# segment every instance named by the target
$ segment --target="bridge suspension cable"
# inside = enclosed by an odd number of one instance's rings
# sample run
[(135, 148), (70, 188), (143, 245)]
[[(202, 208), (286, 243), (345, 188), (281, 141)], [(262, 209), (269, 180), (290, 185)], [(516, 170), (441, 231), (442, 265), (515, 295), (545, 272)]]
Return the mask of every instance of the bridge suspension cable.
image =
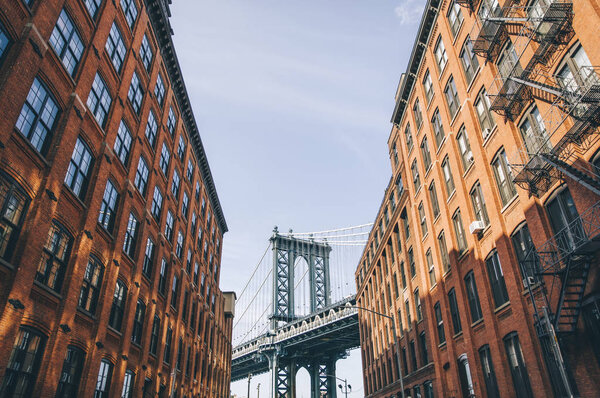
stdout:
[(304, 232), (298, 233), (292, 232), (292, 235), (297, 236), (318, 235), (323, 234), (327, 234), (331, 233), (344, 231), (361, 228), (370, 227), (374, 224), (372, 223), (366, 223), (368, 224), (364, 224), (356, 226), (347, 227), (329, 230), (313, 232)]

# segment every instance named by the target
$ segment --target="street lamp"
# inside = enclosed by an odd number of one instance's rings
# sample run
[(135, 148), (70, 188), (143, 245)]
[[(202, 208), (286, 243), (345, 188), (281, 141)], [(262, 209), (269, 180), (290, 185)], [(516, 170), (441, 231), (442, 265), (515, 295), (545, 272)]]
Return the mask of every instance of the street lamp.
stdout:
[(338, 386), (342, 393), (344, 393), (346, 398), (348, 397), (348, 393), (351, 392), (352, 388), (350, 384), (347, 383), (347, 379), (342, 379), (334, 375), (332, 375), (326, 374), (325, 376), (334, 378), (340, 381), (342, 381), (344, 382), (344, 386), (341, 385), (343, 384), (338, 384)]
[(402, 370), (400, 359), (400, 353), (399, 342), (396, 331), (394, 317), (366, 308), (357, 306), (352, 306), (349, 308), (354, 308), (366, 311), (388, 319), (392, 320), (392, 325), (393, 337), (395, 342), (396, 350), (396, 354), (397, 366), (399, 375), (401, 391), (401, 398), (405, 398)]

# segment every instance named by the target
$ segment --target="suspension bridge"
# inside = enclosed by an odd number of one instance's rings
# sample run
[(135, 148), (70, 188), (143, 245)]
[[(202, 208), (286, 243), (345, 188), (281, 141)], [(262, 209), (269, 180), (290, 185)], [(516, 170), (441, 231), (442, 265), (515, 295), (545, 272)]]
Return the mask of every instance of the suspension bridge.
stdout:
[(232, 381), (240, 380), (249, 376), (270, 372), (271, 397), (282, 398), (292, 398), (296, 396), (296, 375), (299, 369), (306, 368), (311, 378), (311, 398), (336, 397), (336, 361), (347, 357), (349, 350), (359, 347), (358, 311), (355, 307), (355, 292), (354, 271), (364, 249), (372, 224), (364, 224), (356, 226), (315, 232), (295, 233), (291, 231), (281, 234), (276, 226), (265, 250), (241, 292), (236, 305), (237, 313), (233, 328)]

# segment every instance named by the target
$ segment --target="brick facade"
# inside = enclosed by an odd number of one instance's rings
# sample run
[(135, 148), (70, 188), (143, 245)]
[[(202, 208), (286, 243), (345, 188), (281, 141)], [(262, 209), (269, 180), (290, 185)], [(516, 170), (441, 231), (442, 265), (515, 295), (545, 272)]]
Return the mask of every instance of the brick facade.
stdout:
[[(519, 236), (526, 236), (539, 253), (561, 237), (572, 236), (571, 226), (584, 224), (598, 206), (597, 172), (588, 180), (564, 173), (533, 193), (525, 183), (514, 185), (511, 178), (522, 177), (523, 164), (543, 149), (531, 147), (543, 144), (555, 149), (564, 144), (571, 152), (568, 163), (586, 171), (597, 168), (597, 114), (589, 119), (589, 137), (576, 144), (564, 138), (573, 125), (598, 103), (598, 97), (566, 114), (570, 99), (531, 88), (518, 91), (513, 109), (497, 102), (502, 82), (511, 81), (503, 73), (515, 75), (515, 62), (508, 63), (511, 42), (521, 68), (531, 74), (518, 74), (552, 88), (580, 90), (582, 86), (569, 86), (563, 74), (565, 66), (575, 58), (580, 71), (591, 71), (588, 83), (597, 84), (600, 53), (595, 26), (600, 23), (600, 3), (596, 0), (568, 1), (500, 1), (500, 9), (493, 0), (429, 0), (426, 5), (411, 57), (398, 89), (389, 146), (392, 175), (364, 253), (356, 272), (358, 305), (393, 316), (394, 324), (382, 317), (362, 311), (359, 315), (365, 394), (369, 397), (399, 397), (401, 390), (392, 327), (398, 331), (400, 360), (406, 397), (468, 397), (473, 396), (532, 397), (563, 396), (554, 390), (557, 374), (550, 371), (535, 325), (536, 314), (531, 297), (535, 297), (538, 311), (546, 291), (552, 313), (556, 313), (565, 267), (555, 277), (522, 270), (530, 262), (521, 261), (517, 249)], [(596, 249), (590, 243), (584, 257), (590, 258), (591, 266), (579, 304), (582, 308), (571, 331), (558, 330), (560, 345), (575, 396), (596, 397), (600, 392), (599, 311), (599, 284)], [(498, 35), (497, 52), (484, 53), (479, 42), (476, 55), (469, 51), (466, 43), (479, 37), (486, 7), (500, 15), (535, 15), (536, 10), (546, 10), (550, 3), (572, 6), (572, 14), (561, 29), (565, 30), (545, 52), (542, 61), (535, 59), (544, 39), (524, 40), (523, 22), (505, 24), (506, 35)], [(570, 212), (568, 233), (557, 227), (559, 220), (550, 210), (557, 208)], [(520, 86), (504, 85), (505, 97)], [(438, 119), (444, 132), (435, 131)], [(534, 140), (543, 135), (547, 134), (543, 142)], [(411, 273), (411, 255), (416, 271)], [(588, 231), (590, 239), (598, 231)], [(468, 292), (476, 290), (478, 299)], [(536, 123), (537, 130), (526, 127)], [(538, 25), (539, 33), (547, 26)]]
[[(15, 396), (117, 396), (168, 396), (172, 388), (179, 397), (229, 397), (233, 295), (219, 290), (221, 251), (226, 225), (172, 44), (167, 0), (54, 0), (0, 1), (0, 200), (1, 204), (0, 269), (0, 396)], [(162, 195), (160, 211), (153, 207), (155, 186)], [(97, 90), (98, 76), (104, 84), (108, 98)], [(163, 147), (171, 154), (168, 162), (161, 162)], [(148, 126), (150, 112), (154, 115), (155, 129)], [(109, 197), (108, 185), (113, 186), (117, 196)], [(160, 78), (164, 85), (164, 94), (156, 87)], [(31, 366), (20, 365), (25, 357), (31, 359)], [(170, 337), (170, 352), (166, 351), (168, 333)], [(108, 368), (104, 382), (98, 378)], [(93, 92), (101, 96), (94, 102)]]

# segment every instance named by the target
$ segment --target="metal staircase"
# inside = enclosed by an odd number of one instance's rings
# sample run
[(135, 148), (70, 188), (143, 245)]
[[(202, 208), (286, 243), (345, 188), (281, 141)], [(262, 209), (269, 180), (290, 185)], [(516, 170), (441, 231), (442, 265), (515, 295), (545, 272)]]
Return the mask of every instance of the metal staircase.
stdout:
[(577, 323), (581, 310), (585, 287), (587, 282), (590, 266), (590, 262), (586, 257), (572, 265), (571, 269), (566, 270), (562, 278), (562, 283), (561, 296), (558, 303), (556, 313), (554, 319), (555, 329), (561, 333), (571, 333), (575, 332)]

